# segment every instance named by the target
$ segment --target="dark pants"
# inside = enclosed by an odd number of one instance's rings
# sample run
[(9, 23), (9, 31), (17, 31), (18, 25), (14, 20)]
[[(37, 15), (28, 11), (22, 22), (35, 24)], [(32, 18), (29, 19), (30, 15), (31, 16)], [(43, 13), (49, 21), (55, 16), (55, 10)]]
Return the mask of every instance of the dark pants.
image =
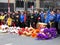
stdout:
[(25, 23), (23, 22), (19, 22), (19, 26), (22, 28), (25, 28)]
[(18, 27), (19, 26), (19, 22), (15, 22), (16, 27)]
[(30, 21), (26, 21), (26, 27), (30, 27)]
[(38, 22), (39, 21), (35, 21), (35, 22), (34, 26), (35, 24), (34, 28), (38, 28), (36, 27)]
[(60, 35), (60, 20), (58, 23), (58, 32)]
[(55, 26), (57, 30), (57, 33), (59, 33), (58, 28), (58, 22), (55, 22)]
[(35, 27), (35, 22), (31, 21), (30, 24), (34, 29)]
[(48, 22), (47, 24), (47, 28), (50, 28), (50, 24)]
[(0, 21), (0, 26), (1, 24), (1, 19)]

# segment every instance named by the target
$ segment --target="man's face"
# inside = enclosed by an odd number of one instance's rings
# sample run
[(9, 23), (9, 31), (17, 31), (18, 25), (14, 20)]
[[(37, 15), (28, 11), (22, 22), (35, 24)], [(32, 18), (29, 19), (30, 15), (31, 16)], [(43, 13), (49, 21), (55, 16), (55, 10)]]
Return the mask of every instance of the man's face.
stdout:
[(25, 14), (24, 13), (24, 11), (21, 11), (21, 15)]
[(58, 11), (57, 9), (57, 13), (60, 13), (59, 9)]
[(54, 14), (54, 11), (51, 11), (51, 14)]
[(12, 14), (15, 15), (15, 13)]
[(17, 10), (15, 13), (18, 14)]

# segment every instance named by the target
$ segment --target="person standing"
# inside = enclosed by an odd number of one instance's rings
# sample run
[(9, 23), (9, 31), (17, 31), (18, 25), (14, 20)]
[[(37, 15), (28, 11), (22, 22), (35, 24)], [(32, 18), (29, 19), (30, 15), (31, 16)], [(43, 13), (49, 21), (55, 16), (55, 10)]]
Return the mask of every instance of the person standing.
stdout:
[(15, 21), (15, 12), (12, 12), (11, 16), (12, 20), (12, 26), (16, 26)]
[(35, 24), (34, 20), (35, 22), (34, 17), (34, 13), (35, 12), (31, 13), (30, 18), (30, 27), (31, 25), (34, 29)]
[(3, 12), (2, 12), (0, 16), (0, 20), (1, 24), (5, 24), (4, 23), (5, 16)]
[(25, 26), (30, 27), (30, 17), (31, 13), (29, 12), (27, 12), (26, 19), (26, 23), (27, 25)]
[(42, 11), (40, 12), (41, 22), (44, 22), (44, 12)]
[(17, 28), (19, 25), (19, 16), (18, 12), (15, 12), (15, 24)]
[(49, 15), (48, 13), (45, 21), (45, 23), (49, 24), (47, 26), (48, 28), (53, 27), (55, 27), (55, 19), (56, 15), (55, 15), (54, 11), (51, 11)]
[(51, 27), (55, 27), (55, 20), (56, 16), (54, 11), (51, 11), (51, 13), (49, 17), (50, 22), (49, 20), (50, 26)]
[(58, 34), (60, 34), (60, 10), (57, 10), (57, 15), (56, 13), (57, 18), (56, 23), (57, 21), (56, 25), (56, 29), (57, 27)]
[(35, 25), (34, 23), (34, 28), (36, 28), (37, 23), (41, 21), (40, 19), (42, 18), (40, 16), (38, 12), (39, 11), (35, 12), (34, 13), (34, 21)]
[(20, 16), (19, 14), (19, 24), (21, 28), (24, 28), (25, 27), (24, 18), (24, 13), (22, 11)]
[(9, 27), (12, 26), (12, 19), (10, 14), (9, 12), (5, 18), (6, 22), (6, 23)]
[(7, 20), (7, 24), (9, 27), (12, 26), (12, 18), (9, 16)]

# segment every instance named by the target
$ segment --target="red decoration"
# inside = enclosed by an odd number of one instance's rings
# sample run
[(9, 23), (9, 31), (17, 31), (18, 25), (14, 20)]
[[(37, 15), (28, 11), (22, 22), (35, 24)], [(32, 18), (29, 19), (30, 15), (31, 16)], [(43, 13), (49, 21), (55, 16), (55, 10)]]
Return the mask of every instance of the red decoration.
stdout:
[(23, 31), (22, 33), (19, 29), (18, 32), (18, 34), (21, 35), (23, 34)]

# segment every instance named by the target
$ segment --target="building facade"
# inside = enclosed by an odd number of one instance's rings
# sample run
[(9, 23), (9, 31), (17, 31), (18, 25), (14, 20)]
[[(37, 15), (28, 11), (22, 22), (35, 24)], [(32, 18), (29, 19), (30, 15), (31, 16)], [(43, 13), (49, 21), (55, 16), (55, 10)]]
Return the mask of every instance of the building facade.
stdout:
[[(8, 11), (8, 0), (0, 0), (0, 11)], [(10, 8), (11, 6), (10, 11), (12, 11), (14, 10), (14, 0), (10, 0), (9, 3)]]
[(41, 9), (46, 8), (60, 8), (60, 0), (9, 0), (9, 2), (10, 3), (8, 3), (8, 0), (0, 0), (0, 11), (8, 11), (8, 5), (9, 4), (10, 7), (10, 11), (18, 11), (22, 10), (20, 11), (27, 10), (35, 9), (39, 9), (43, 8)]

